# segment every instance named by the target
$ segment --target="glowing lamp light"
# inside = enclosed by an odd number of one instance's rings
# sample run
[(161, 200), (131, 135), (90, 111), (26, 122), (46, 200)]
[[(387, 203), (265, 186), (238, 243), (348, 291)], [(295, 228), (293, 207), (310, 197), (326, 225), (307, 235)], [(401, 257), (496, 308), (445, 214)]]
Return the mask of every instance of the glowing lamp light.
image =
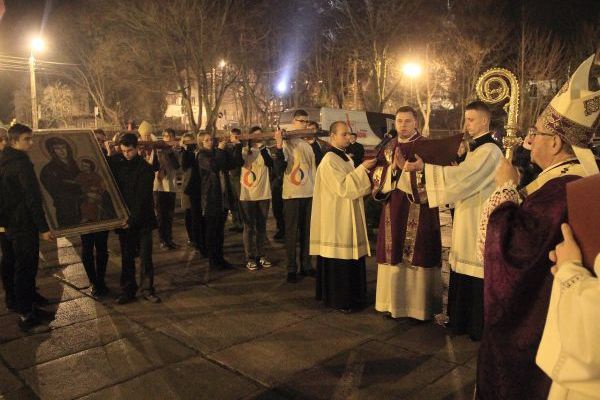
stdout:
[(422, 66), (416, 63), (405, 63), (403, 67), (403, 73), (409, 77), (411, 78), (415, 78), (419, 76), (422, 72)]
[(223, 58), (219, 63), (219, 67), (222, 68), (224, 68), (227, 64), (227, 63)]
[(286, 82), (284, 81), (282, 81), (277, 84), (276, 88), (279, 93), (282, 94), (286, 93), (288, 86)]
[(34, 37), (36, 38), (33, 38), (30, 44), (32, 52), (40, 52), (44, 50), (45, 46), (44, 40), (43, 39), (39, 37)]

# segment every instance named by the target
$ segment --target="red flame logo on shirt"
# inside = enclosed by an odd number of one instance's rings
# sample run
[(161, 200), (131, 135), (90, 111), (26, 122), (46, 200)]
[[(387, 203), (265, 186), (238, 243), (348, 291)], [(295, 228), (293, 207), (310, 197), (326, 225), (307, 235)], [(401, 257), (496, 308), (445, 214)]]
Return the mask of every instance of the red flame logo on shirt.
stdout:
[(246, 171), (243, 175), (242, 181), (244, 185), (245, 186), (251, 188), (255, 183), (257, 179), (256, 174), (251, 170), (246, 170)]
[(298, 186), (301, 185), (304, 179), (305, 175), (304, 171), (300, 168), (300, 165), (296, 165), (292, 170), (290, 174), (290, 180), (293, 184)]

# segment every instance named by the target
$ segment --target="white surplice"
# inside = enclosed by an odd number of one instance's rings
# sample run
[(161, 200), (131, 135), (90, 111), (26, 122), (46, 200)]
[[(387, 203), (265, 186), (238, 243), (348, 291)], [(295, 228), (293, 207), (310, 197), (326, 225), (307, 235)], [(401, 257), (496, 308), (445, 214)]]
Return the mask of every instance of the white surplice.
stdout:
[(495, 172), (502, 154), (498, 146), (492, 143), (486, 143), (467, 153), (465, 160), (456, 166), (438, 166), (426, 164), (424, 169), (425, 177), (425, 186), (430, 207), (439, 207), (449, 203), (455, 205), (449, 263), (454, 272), (478, 278), (484, 278), (483, 265), (477, 256), (477, 242), (479, 223), (484, 204), (495, 188)]
[[(559, 269), (555, 276), (545, 328), (537, 354), (536, 363), (553, 381), (548, 400), (577, 400), (600, 399), (600, 280), (582, 266), (572, 262), (566, 262)], [(600, 255), (596, 257), (594, 268), (596, 275), (600, 277)]]
[(326, 153), (317, 169), (316, 174), (312, 205), (310, 237), (310, 254), (329, 258), (349, 260), (356, 260), (365, 255), (370, 255), (370, 249), (367, 236), (367, 230), (364, 209), (363, 197), (370, 193), (371, 183), (366, 170), (361, 164), (355, 169), (352, 160), (346, 161), (332, 151)]

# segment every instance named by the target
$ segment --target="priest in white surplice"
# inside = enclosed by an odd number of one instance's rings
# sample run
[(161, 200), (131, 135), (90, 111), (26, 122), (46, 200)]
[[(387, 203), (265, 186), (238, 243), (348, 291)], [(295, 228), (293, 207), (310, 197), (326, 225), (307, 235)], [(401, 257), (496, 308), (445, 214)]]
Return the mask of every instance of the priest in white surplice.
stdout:
[(363, 201), (363, 197), (369, 193), (371, 185), (367, 171), (375, 165), (375, 160), (368, 160), (355, 168), (353, 161), (347, 156), (344, 150), (349, 143), (349, 132), (345, 122), (339, 121), (332, 124), (330, 128), (330, 139), (331, 149), (326, 153), (317, 169), (312, 204), (310, 238), (310, 255), (317, 255), (316, 299), (322, 301), (329, 306), (344, 312), (350, 312), (361, 308), (365, 304), (366, 288), (366, 274), (365, 255), (370, 255)]
[(546, 324), (535, 362), (553, 380), (548, 400), (588, 400), (600, 398), (600, 279), (600, 254), (596, 257), (594, 265), (595, 277), (592, 271), (583, 266), (581, 252), (568, 225), (563, 223), (562, 228), (564, 240), (550, 255), (551, 260), (557, 264), (553, 268), (554, 280)]
[(500, 147), (493, 139), (489, 130), (490, 112), (486, 104), (478, 100), (467, 105), (465, 113), (465, 127), (472, 140), (465, 160), (457, 166), (438, 166), (426, 164), (418, 157), (416, 162), (406, 162), (403, 174), (409, 171), (424, 171), (425, 187), (430, 208), (449, 204), (455, 204), (451, 246), (449, 260), (451, 268), (448, 305), (449, 325), (454, 334), (468, 334), (472, 340), (481, 340), (483, 324), (483, 264), (477, 257), (477, 240), (479, 221), (484, 203), (495, 188), (495, 171), (502, 154)]

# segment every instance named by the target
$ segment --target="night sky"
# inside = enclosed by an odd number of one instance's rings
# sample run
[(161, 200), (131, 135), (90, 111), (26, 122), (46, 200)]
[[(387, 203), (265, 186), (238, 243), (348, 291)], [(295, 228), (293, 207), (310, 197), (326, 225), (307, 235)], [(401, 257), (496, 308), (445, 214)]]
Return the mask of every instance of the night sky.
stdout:
[[(54, 13), (62, 6), (71, 3), (84, 3), (97, 0), (5, 0), (6, 12), (0, 23), (0, 54), (24, 57), (28, 56), (28, 44), (32, 37), (43, 31), (45, 25), (51, 20)], [(585, 21), (600, 21), (600, 0), (510, 0), (511, 6), (509, 11), (515, 19), (519, 19), (523, 1), (526, 6), (530, 15), (528, 25), (535, 26), (551, 27), (552, 31), (562, 36), (571, 36), (578, 26)], [(9, 111), (12, 107), (12, 92), (15, 86), (28, 77), (26, 73), (9, 73), (0, 71), (0, 120), (6, 121)], [(47, 38), (47, 49), (41, 59), (60, 61), (60, 38)], [(450, 0), (451, 7), (456, 8), (461, 7), (462, 0)], [(448, 0), (425, 0), (429, 1), (439, 1), (444, 7), (448, 4)], [(596, 42), (600, 46), (600, 38), (589, 38), (590, 42)], [(288, 0), (292, 7), (296, 0)], [(326, 0), (314, 0), (317, 2)], [(167, 2), (170, 0), (161, 0)]]

